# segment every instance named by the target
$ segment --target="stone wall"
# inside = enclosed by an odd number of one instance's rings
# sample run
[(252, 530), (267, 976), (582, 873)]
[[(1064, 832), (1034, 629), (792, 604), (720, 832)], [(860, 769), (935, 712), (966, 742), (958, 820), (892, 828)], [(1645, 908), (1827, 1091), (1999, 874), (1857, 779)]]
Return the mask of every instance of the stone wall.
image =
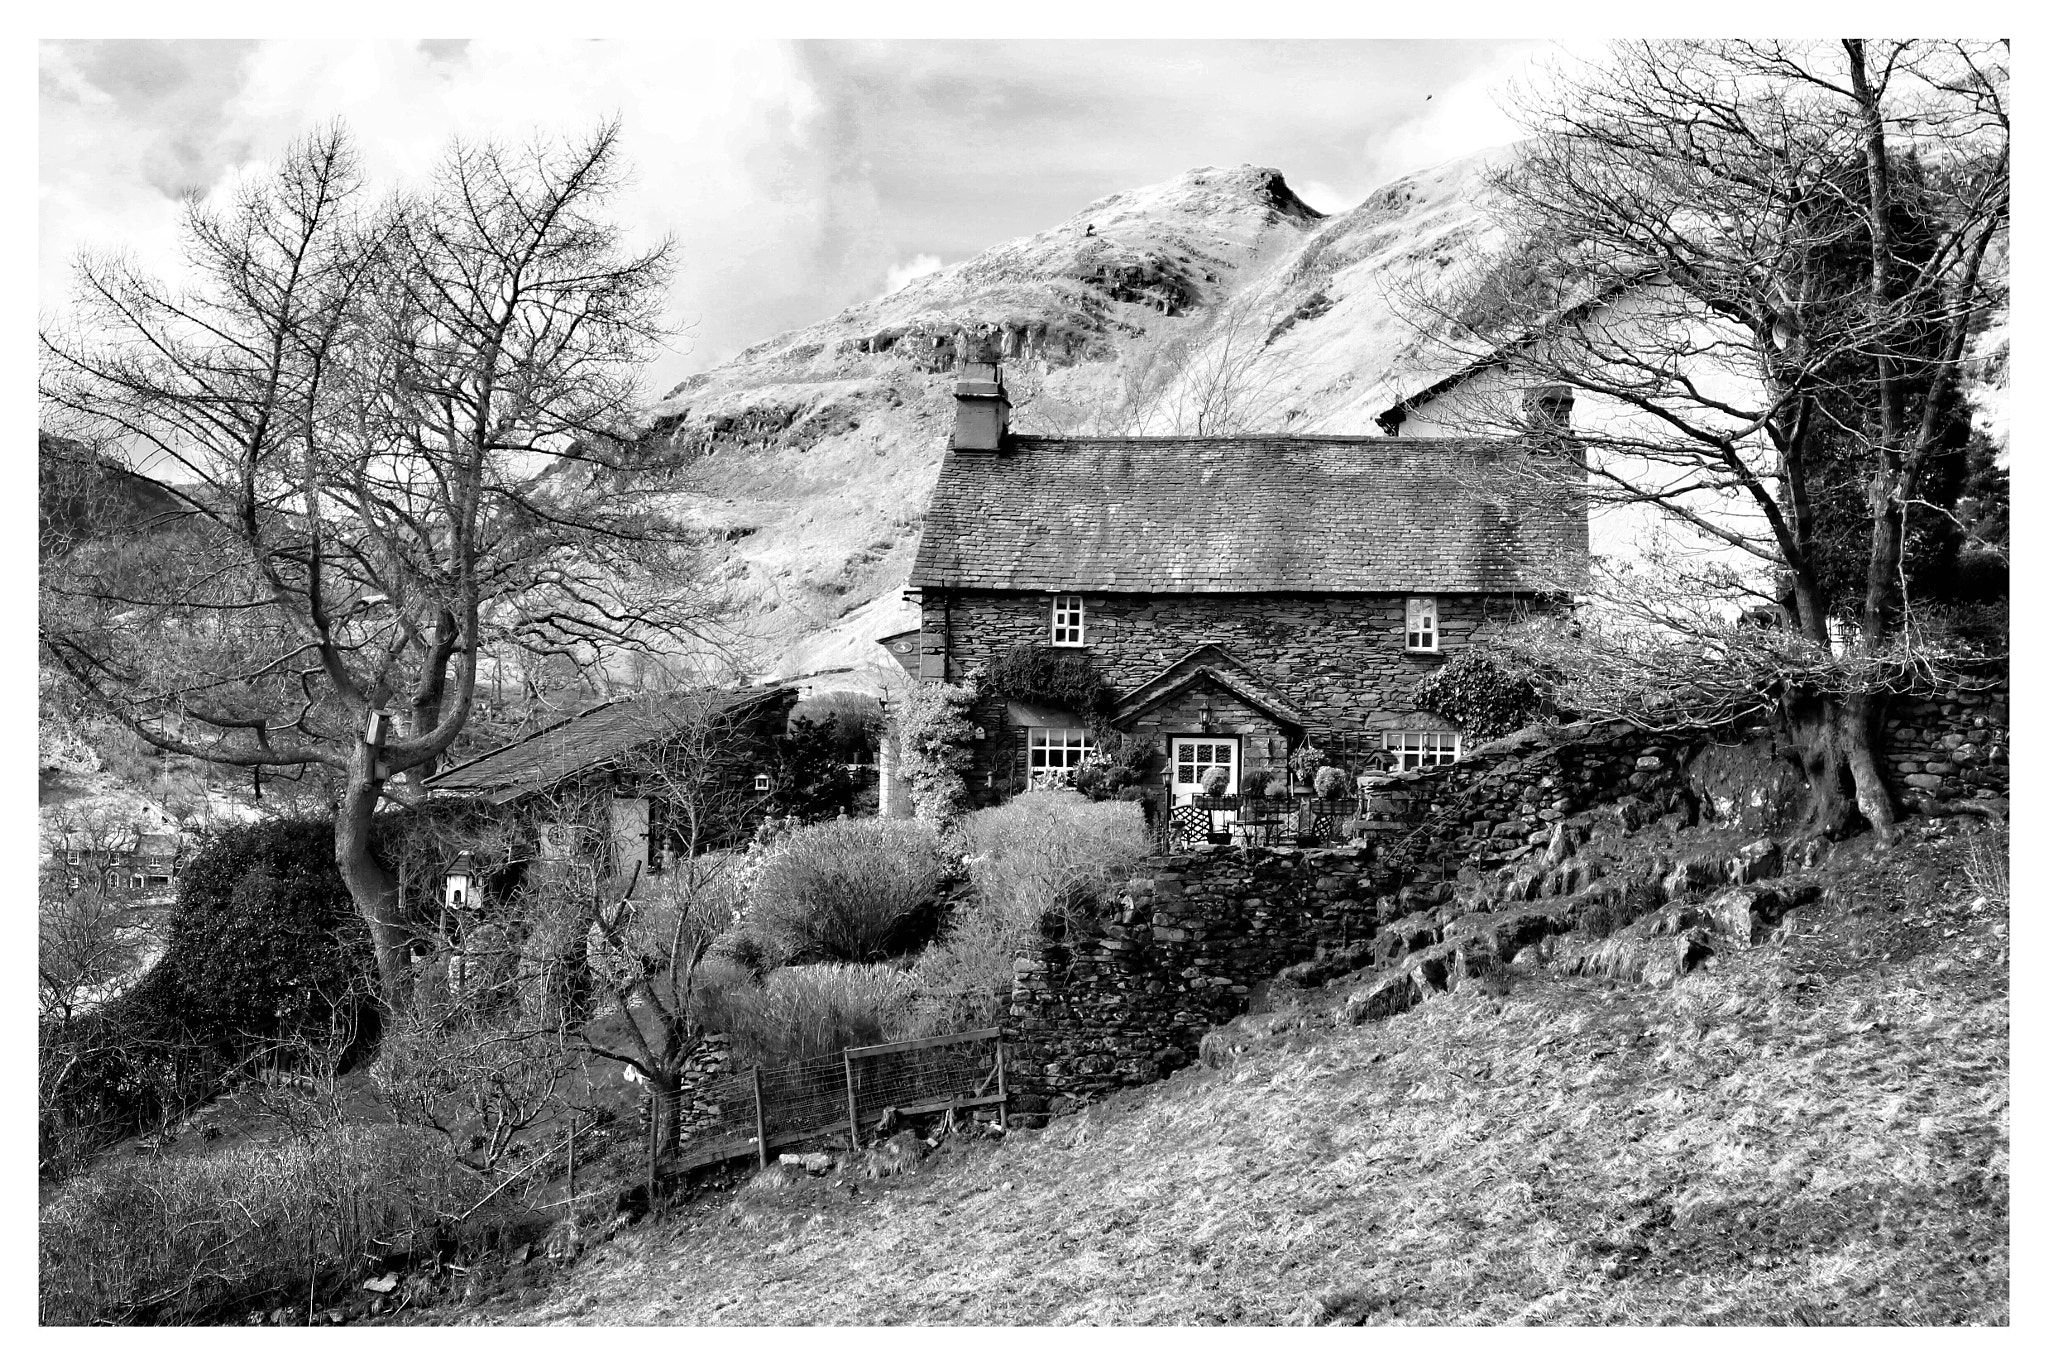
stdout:
[(2009, 792), (2009, 679), (2002, 673), (1969, 678), (1930, 694), (1893, 700), (1882, 726), (1882, 747), (1887, 779), (1899, 803), (1923, 810), (1956, 799), (2002, 798)]
[(1621, 726), (1581, 724), (1543, 736), (1531, 731), (1478, 749), (1454, 765), (1390, 776), (1372, 790), (1362, 843), (1326, 850), (1224, 848), (1153, 857), (1126, 891), (1124, 912), (1095, 938), (1044, 945), (1017, 964), (1011, 1007), (1015, 1089), (1030, 1098), (1015, 1108), (1027, 1115), (1154, 1079), (1194, 1058), (1203, 1033), (1244, 1011), (1255, 987), (1291, 964), (1373, 940), (1381, 928), (1422, 906), (1446, 900), (1462, 868), (1492, 868), (1549, 839), (1558, 821), (1600, 805), (1634, 798), (1645, 817), (1699, 804), (1688, 790), (1687, 763), (1700, 743), (1644, 735)]
[(1641, 797), (1660, 809), (1690, 797), (1687, 767), (1705, 745), (1704, 737), (1646, 735), (1619, 723), (1578, 723), (1547, 732), (1530, 730), (1475, 748), (1457, 763), (1385, 776), (1376, 780), (1366, 796), (1367, 833), (1384, 859), (1410, 866), (1493, 868), (1548, 838), (1550, 826), (1566, 817), (1627, 796)]
[(1024, 1098), (1011, 1104), (1012, 1112), (1025, 1117), (1157, 1078), (1194, 1059), (1203, 1033), (1243, 1012), (1257, 983), (1318, 951), (1372, 935), (1375, 874), (1362, 850), (1280, 851), (1224, 847), (1149, 859), (1144, 874), (1129, 884), (1124, 912), (1094, 939), (1042, 944), (1033, 957), (1018, 960), (1011, 1007), (1009, 1085)]
[[(1205, 1032), (1245, 1011), (1259, 983), (1320, 953), (1354, 956), (1386, 926), (1452, 899), (1459, 881), (1498, 868), (1558, 836), (1560, 824), (1600, 806), (1615, 808), (1629, 825), (1665, 816), (1734, 828), (1770, 828), (1797, 802), (1798, 771), (1764, 730), (1742, 735), (1652, 735), (1615, 723), (1579, 723), (1546, 731), (1527, 731), (1474, 749), (1456, 764), (1385, 776), (1368, 791), (1351, 845), (1325, 850), (1223, 848), (1152, 857), (1127, 890), (1122, 914), (1093, 938), (1043, 945), (1017, 962), (1011, 1002), (1012, 1073), (1021, 1123), (1123, 1086), (1145, 1083), (1193, 1060)], [(1895, 703), (1886, 729), (1886, 760), (1903, 801), (1918, 793), (1938, 799), (2003, 795), (2007, 774), (2006, 683), (1987, 681)]]

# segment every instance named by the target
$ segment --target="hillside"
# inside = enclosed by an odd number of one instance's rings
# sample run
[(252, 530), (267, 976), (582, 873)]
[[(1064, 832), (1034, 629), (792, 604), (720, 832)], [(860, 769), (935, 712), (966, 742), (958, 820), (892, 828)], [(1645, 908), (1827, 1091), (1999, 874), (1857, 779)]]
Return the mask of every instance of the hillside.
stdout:
[(1269, 394), (1270, 426), (1333, 432), (1372, 432), (1371, 415), (1427, 366), (1413, 325), (1400, 317), (1388, 289), (1415, 271), (1447, 270), (1486, 245), (1484, 172), (1497, 152), (1482, 152), (1395, 182), (1347, 212), (1326, 217), (1299, 200), (1277, 170), (1205, 168), (1089, 204), (1061, 224), (943, 268), (825, 322), (770, 339), (679, 386), (649, 411), (649, 436), (686, 458), (685, 500), (693, 517), (727, 544), (721, 574), (748, 604), (764, 670), (787, 674), (829, 666), (893, 669), (872, 639), (916, 624), (900, 595), (952, 415), (951, 370), (964, 337), (978, 330), (1001, 339), (1020, 431), (1086, 431), (1115, 400), (1122, 370), (1170, 339), (1177, 349), (1163, 381), (1181, 383), (1208, 350), (1254, 342), (1245, 384)]
[(1302, 993), (1276, 988), (1266, 1010), (1212, 1036), (1211, 1063), (1000, 1141), (953, 1137), (909, 1175), (804, 1178), (778, 1167), (729, 1198), (706, 1194), (665, 1223), (625, 1233), (552, 1282), (542, 1266), (476, 1269), (485, 1302), (431, 1319), (472, 1323), (738, 1324), (749, 1323), (2005, 1323), (2008, 1312), (2008, 967), (2006, 906), (1972, 886), (1967, 827), (1927, 821), (1889, 851), (1860, 840), (1836, 847), (1815, 875), (1825, 894), (1763, 947), (1721, 957), (1669, 987), (1569, 975), (1522, 962), (1492, 991), (1469, 982), (1390, 1020), (1336, 1024), (1349, 981)]

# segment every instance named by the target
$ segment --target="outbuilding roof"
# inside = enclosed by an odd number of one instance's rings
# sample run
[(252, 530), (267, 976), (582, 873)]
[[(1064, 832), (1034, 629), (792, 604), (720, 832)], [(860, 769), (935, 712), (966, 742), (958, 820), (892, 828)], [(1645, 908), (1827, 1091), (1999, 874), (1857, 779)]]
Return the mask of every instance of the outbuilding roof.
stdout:
[(911, 586), (1081, 592), (1543, 592), (1567, 590), (1584, 581), (1587, 551), (1586, 476), (1562, 444), (1339, 436), (1049, 438), (1012, 435), (1001, 453), (948, 451), (940, 470), (909, 581)]
[(678, 734), (708, 707), (727, 715), (786, 692), (793, 703), (797, 690), (773, 684), (744, 690), (630, 697), (605, 702), (432, 776), (425, 785), (432, 791), (502, 802), (546, 789), (566, 779), (617, 758), (642, 745), (652, 744)]

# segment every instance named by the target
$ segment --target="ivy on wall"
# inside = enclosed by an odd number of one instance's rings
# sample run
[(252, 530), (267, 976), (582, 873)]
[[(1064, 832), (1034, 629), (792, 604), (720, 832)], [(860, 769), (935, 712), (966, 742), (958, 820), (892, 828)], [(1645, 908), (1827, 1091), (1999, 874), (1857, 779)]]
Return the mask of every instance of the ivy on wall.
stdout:
[(1102, 675), (1090, 655), (1082, 651), (1025, 643), (1015, 645), (994, 660), (988, 675), (989, 689), (997, 696), (1022, 701), (1033, 701), (1072, 709), (1093, 722), (1108, 711), (1116, 691)]
[(1536, 667), (1510, 652), (1477, 646), (1419, 680), (1411, 695), (1413, 707), (1436, 714), (1465, 735), (1467, 743), (1477, 743), (1501, 737), (1534, 722), (1547, 712)]

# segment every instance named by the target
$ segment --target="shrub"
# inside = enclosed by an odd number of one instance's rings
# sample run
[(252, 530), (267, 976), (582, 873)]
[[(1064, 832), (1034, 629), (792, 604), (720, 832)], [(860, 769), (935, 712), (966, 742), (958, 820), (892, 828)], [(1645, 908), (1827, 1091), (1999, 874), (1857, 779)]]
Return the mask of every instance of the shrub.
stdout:
[(1335, 800), (1352, 790), (1351, 780), (1346, 770), (1332, 766), (1322, 766), (1315, 771), (1314, 786), (1317, 796), (1324, 800)]
[(1241, 792), (1248, 797), (1285, 798), (1288, 794), (1288, 781), (1285, 772), (1260, 768), (1246, 772), (1240, 783)]
[(1491, 641), (1474, 647), (1417, 682), (1410, 699), (1415, 707), (1442, 717), (1449, 725), (1465, 733), (1468, 742), (1476, 743), (1501, 737), (1534, 722), (1543, 714), (1542, 671), (1519, 651)]
[(99, 1011), (40, 1033), (41, 1164), (45, 1176), (59, 1176), (99, 1146), (162, 1123), (218, 1092), (226, 1073), (258, 1051), (280, 1046), (289, 1065), (346, 1045), (333, 1061), (349, 1064), (373, 1043), (371, 997), (375, 976), (368, 938), (334, 863), (332, 824), (314, 820), (272, 820), (218, 830), (200, 844), (181, 879), (163, 958), (131, 989)]
[(264, 1041), (309, 1041), (367, 1011), (376, 972), (369, 939), (335, 864), (332, 824), (326, 821), (286, 819), (218, 830), (201, 843), (181, 880), (165, 955), (174, 968), (181, 1015), (197, 1030), (231, 1048)]
[(1151, 849), (1143, 813), (1134, 802), (1091, 803), (1071, 793), (1027, 794), (963, 819), (959, 828), (972, 895), (955, 906), (943, 934), (917, 961), (919, 1027), (929, 1030), (982, 1027), (996, 1022), (1007, 1006), (1015, 958), (1046, 933), (1069, 935), (1091, 928), (1138, 861)]
[(1074, 770), (1072, 788), (1093, 800), (1134, 800), (1127, 795), (1132, 788), (1141, 789), (1142, 769), (1149, 748), (1144, 741), (1103, 727), (1098, 733), (1095, 761)]
[(867, 960), (917, 947), (912, 941), (921, 922), (929, 921), (950, 872), (934, 828), (925, 822), (868, 819), (836, 821), (804, 828), (778, 843), (762, 864), (753, 882), (750, 926), (781, 949), (786, 959)]
[(1205, 793), (1212, 798), (1225, 795), (1230, 783), (1230, 774), (1228, 768), (1218, 765), (1207, 768), (1200, 774), (1199, 781)]
[(738, 1054), (746, 1061), (769, 1068), (900, 1037), (909, 1021), (915, 982), (902, 968), (885, 964), (822, 963), (779, 968), (759, 981), (728, 980), (706, 1001), (705, 1019), (715, 1030), (729, 1035)]
[(815, 694), (796, 703), (789, 715), (791, 726), (810, 721), (822, 735), (828, 737), (830, 755), (839, 763), (872, 763), (875, 759), (876, 743), (886, 722), (881, 700), (869, 694), (839, 690)]
[(456, 1164), (439, 1138), (416, 1130), (384, 1125), (342, 1127), (301, 1142), (272, 1146), (248, 1144), (198, 1157), (112, 1161), (66, 1185), (42, 1210), (40, 1222), (40, 1308), (43, 1323), (188, 1323), (214, 1320), (282, 1289), (304, 1304), (309, 1260), (327, 1273), (330, 1291), (357, 1280), (373, 1251), (452, 1222), (482, 1195), (479, 1178)]

